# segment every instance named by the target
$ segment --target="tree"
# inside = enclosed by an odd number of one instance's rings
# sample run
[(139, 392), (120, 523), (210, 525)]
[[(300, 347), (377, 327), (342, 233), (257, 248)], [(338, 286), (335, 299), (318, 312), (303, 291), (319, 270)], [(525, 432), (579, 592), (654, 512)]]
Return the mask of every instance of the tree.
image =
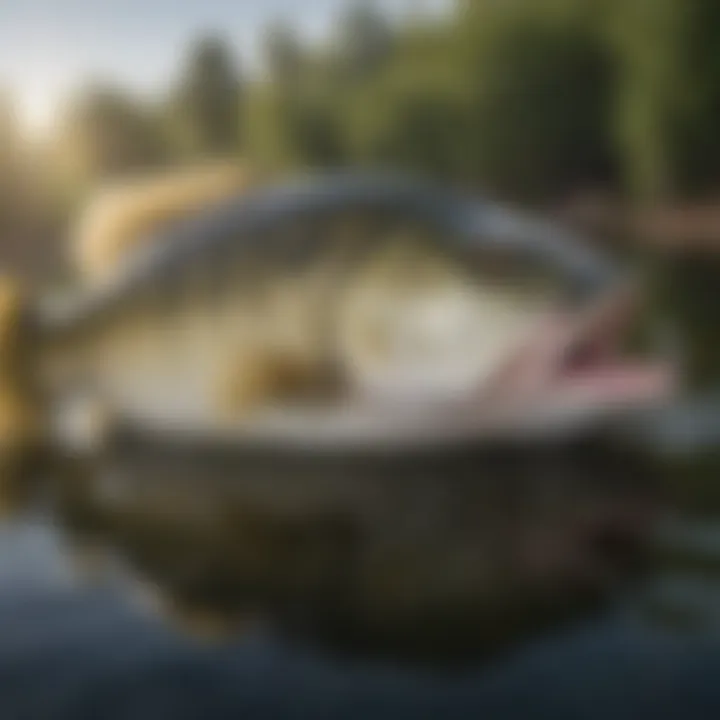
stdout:
[(62, 150), (60, 161), (66, 163), (66, 171), (79, 182), (84, 184), (159, 164), (166, 159), (168, 149), (159, 123), (151, 110), (124, 93), (112, 87), (99, 85), (86, 91), (71, 107), (64, 121), (57, 144)]
[(615, 158), (612, 137), (608, 130), (613, 98), (613, 60), (600, 34), (585, 14), (564, 11), (564, 6), (556, 0), (519, 0), (513, 3), (478, 3), (475, 12), (460, 16), (455, 33), (470, 111), (465, 158), (471, 172), (484, 184), (501, 194), (541, 200), (565, 193), (585, 184), (608, 183), (614, 174)]
[(502, 195), (536, 200), (547, 199), (575, 189), (580, 185), (607, 182), (613, 175), (615, 162), (612, 138), (608, 130), (613, 88), (612, 61), (601, 36), (585, 16), (557, 0), (517, 0), (512, 3), (471, 3), (449, 23), (410, 25), (396, 35), (393, 53), (369, 82), (361, 83), (353, 93), (344, 116), (347, 139), (354, 158), (366, 162), (385, 162), (462, 181)]
[(647, 199), (661, 199), (667, 196), (700, 192), (710, 188), (717, 179), (717, 168), (720, 163), (720, 143), (715, 125), (720, 107), (720, 5), (714, 0), (628, 0), (617, 5), (612, 28), (621, 70), (619, 76), (617, 126), (624, 153), (629, 184), (638, 196)]
[(292, 27), (284, 23), (278, 22), (269, 26), (264, 36), (264, 58), (270, 81), (276, 86), (281, 87), (286, 92), (298, 89), (302, 75), (303, 63), (303, 50), (298, 38)]
[(280, 22), (270, 27), (265, 36), (264, 57), (267, 70), (267, 81), (258, 84), (253, 88), (247, 114), (250, 151), (259, 155), (263, 164), (279, 168), (300, 165), (322, 166), (337, 165), (343, 156), (341, 139), (339, 133), (339, 109), (343, 103), (345, 89), (336, 70), (335, 56), (319, 52), (307, 53), (290, 27)]
[(177, 122), (177, 131), (182, 147), (191, 155), (220, 155), (236, 152), (241, 134), (241, 80), (231, 52), (220, 38), (213, 36), (206, 36), (195, 43), (190, 51), (185, 70), (175, 95), (173, 109)]
[(0, 92), (0, 206), (5, 210), (6, 205), (12, 206), (13, 202), (9, 199), (17, 182), (17, 174), (20, 162), (19, 147), (21, 139), (13, 100), (9, 94)]
[(418, 27), (397, 37), (394, 56), (376, 74), (372, 81), (355, 89), (344, 108), (343, 123), (345, 141), (349, 155), (355, 162), (390, 165), (446, 177), (462, 176), (462, 161), (469, 128), (463, 126), (467, 119), (467, 109), (464, 105), (463, 83), (451, 50), (450, 39), (445, 32)]
[(386, 19), (374, 3), (367, 0), (355, 0), (341, 17), (338, 25), (336, 39), (336, 51), (338, 55), (338, 62), (344, 81), (358, 81), (371, 76), (386, 60), (392, 48), (393, 35)]

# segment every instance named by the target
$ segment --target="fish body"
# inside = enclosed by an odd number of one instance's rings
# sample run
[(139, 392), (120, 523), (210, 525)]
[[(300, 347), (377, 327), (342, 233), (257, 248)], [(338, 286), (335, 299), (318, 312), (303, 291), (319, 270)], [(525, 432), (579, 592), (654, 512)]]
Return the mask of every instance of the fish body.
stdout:
[(426, 182), (389, 174), (322, 175), (231, 197), (172, 225), (134, 254), (124, 271), (85, 293), (72, 307), (37, 314), (38, 374), (45, 395), (67, 423), (67, 408), (86, 400), (133, 425), (156, 431), (219, 435), (269, 442), (340, 443), (427, 442), (522, 426), (547, 430), (554, 402), (561, 414), (592, 415), (586, 408), (638, 403), (663, 394), (664, 374), (625, 367), (625, 376), (603, 351), (583, 368), (564, 366), (566, 356), (593, 349), (594, 336), (625, 310), (624, 278), (606, 259), (554, 228), (492, 204)]

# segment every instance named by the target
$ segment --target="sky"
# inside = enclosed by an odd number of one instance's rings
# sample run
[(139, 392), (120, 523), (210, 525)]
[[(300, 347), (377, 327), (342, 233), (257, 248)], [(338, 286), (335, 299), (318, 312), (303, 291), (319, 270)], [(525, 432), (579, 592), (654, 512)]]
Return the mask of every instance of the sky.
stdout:
[[(203, 31), (220, 31), (231, 41), (244, 67), (252, 72), (259, 64), (259, 48), (265, 24), (276, 19), (290, 20), (305, 38), (318, 38), (328, 33), (335, 17), (348, 0), (0, 0), (0, 88), (7, 88), (15, 98), (23, 123), (38, 130), (51, 123), (54, 112), (64, 98), (88, 81), (101, 80), (121, 84), (144, 94), (167, 85), (178, 70), (188, 42)], [(422, 5), (430, 11), (449, 5), (452, 0), (375, 0), (376, 4), (395, 14), (409, 11)]]

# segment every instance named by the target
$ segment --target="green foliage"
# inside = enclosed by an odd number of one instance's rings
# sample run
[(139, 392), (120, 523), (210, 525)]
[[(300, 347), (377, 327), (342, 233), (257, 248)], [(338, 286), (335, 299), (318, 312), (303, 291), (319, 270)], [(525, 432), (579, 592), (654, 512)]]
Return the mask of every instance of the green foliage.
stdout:
[(20, 159), (18, 154), (19, 136), (19, 129), (14, 115), (12, 103), (8, 95), (2, 95), (0, 99), (0, 225), (5, 225), (9, 223), (17, 201), (16, 192), (17, 188), (18, 174), (21, 170)]
[(69, 154), (73, 154), (79, 174), (92, 179), (100, 179), (121, 174), (161, 162), (167, 150), (160, 129), (151, 113), (125, 94), (111, 88), (97, 87), (86, 93), (73, 110), (66, 126), (66, 138)]
[(299, 40), (292, 27), (282, 23), (275, 23), (270, 26), (265, 34), (264, 53), (265, 64), (271, 82), (277, 87), (282, 87), (286, 92), (290, 92), (299, 85), (302, 79), (303, 61), (303, 51)]
[(613, 27), (620, 68), (618, 90), (617, 116), (628, 182), (638, 196), (650, 199), (660, 199), (710, 190), (717, 181), (717, 169), (720, 158), (720, 145), (714, 125), (720, 105), (720, 5), (712, 0), (634, 0), (618, 5)]
[(720, 109), (720, 5), (714, 0), (516, 0), (505, 2), (458, 0), (455, 11), (442, 19), (426, 19), (420, 13), (393, 25), (373, 2), (358, 0), (345, 9), (326, 43), (302, 43), (291, 24), (276, 23), (269, 27), (264, 40), (264, 73), (251, 82), (242, 82), (230, 48), (216, 36), (204, 36), (191, 46), (179, 80), (167, 99), (152, 108), (113, 90), (101, 89), (87, 93), (63, 141), (76, 166), (70, 186), (143, 166), (203, 156), (241, 154), (277, 170), (301, 166), (391, 165), (482, 188), (495, 195), (534, 201), (553, 201), (586, 189), (627, 190), (644, 199), (712, 191), (720, 165), (720, 142), (713, 126)]
[[(504, 195), (540, 198), (557, 196), (582, 184), (607, 183), (614, 179), (615, 160), (610, 119), (613, 85), (613, 66), (608, 49), (588, 16), (558, 2), (473, 5), (448, 22), (416, 23), (393, 29), (366, 4), (357, 4), (343, 17), (330, 50), (305, 63), (304, 70), (291, 88), (273, 73), (270, 92), (275, 95), (275, 110), (285, 127), (277, 143), (290, 163), (321, 164), (333, 162), (393, 165), (485, 187)], [(283, 43), (275, 42), (275, 56), (286, 56), (293, 45), (285, 34)]]
[(372, 82), (358, 87), (346, 100), (343, 116), (343, 135), (348, 156), (352, 161), (367, 164), (387, 164), (447, 177), (459, 177), (464, 171), (464, 155), (469, 138), (463, 85), (455, 71), (452, 55), (447, 55), (445, 39), (426, 35), (405, 39), (392, 62)]
[(345, 82), (356, 82), (368, 78), (380, 67), (390, 54), (393, 42), (392, 32), (384, 16), (373, 3), (360, 0), (355, 0), (340, 19), (335, 40), (337, 51), (336, 61)]
[(294, 135), (296, 123), (289, 113), (287, 100), (274, 86), (258, 85), (249, 91), (246, 113), (243, 121), (246, 131), (247, 144), (249, 156), (270, 169), (282, 169), (297, 163)]
[(614, 160), (608, 122), (613, 80), (612, 62), (588, 16), (551, 11), (541, 3), (499, 7), (491, 18), (487, 10), (464, 30), (469, 91), (472, 99), (475, 140), (471, 157), (479, 180), (502, 193), (542, 199), (556, 197), (583, 185), (606, 184), (611, 180)]
[(178, 135), (181, 140), (181, 148), (192, 155), (220, 155), (234, 152), (238, 146), (241, 112), (241, 81), (230, 50), (220, 38), (209, 36), (199, 40), (190, 50), (185, 70), (175, 94), (172, 111), (178, 122)]
[(684, 330), (683, 343), (686, 369), (694, 386), (700, 389), (719, 386), (720, 380), (720, 325), (717, 314), (720, 303), (720, 259), (709, 258), (701, 254), (684, 253), (680, 256), (670, 254), (658, 268), (658, 286), (656, 304), (660, 305), (663, 312), (671, 318), (675, 326)]

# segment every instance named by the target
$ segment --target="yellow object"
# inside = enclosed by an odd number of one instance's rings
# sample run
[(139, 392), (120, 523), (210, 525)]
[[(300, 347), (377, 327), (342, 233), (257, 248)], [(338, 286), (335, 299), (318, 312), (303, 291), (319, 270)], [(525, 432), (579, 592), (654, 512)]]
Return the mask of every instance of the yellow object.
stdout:
[(237, 417), (278, 400), (291, 398), (300, 394), (311, 384), (315, 369), (296, 354), (284, 353), (279, 349), (263, 348), (244, 348), (238, 352), (218, 387), (217, 405), (222, 415), (232, 418)]
[(172, 171), (137, 179), (112, 186), (101, 191), (83, 213), (73, 238), (72, 253), (74, 263), (86, 281), (97, 282), (112, 276), (123, 264), (132, 252), (146, 244), (153, 234), (174, 221), (200, 210), (205, 206), (242, 191), (255, 184), (257, 176), (239, 164), (222, 163)]
[(23, 321), (26, 306), (24, 296), (18, 284), (9, 278), (0, 278), (0, 464), (4, 464), (9, 457), (28, 448), (38, 439), (40, 426), (39, 419), (39, 410), (31, 383), (31, 371), (28, 360), (30, 339), (28, 326)]

